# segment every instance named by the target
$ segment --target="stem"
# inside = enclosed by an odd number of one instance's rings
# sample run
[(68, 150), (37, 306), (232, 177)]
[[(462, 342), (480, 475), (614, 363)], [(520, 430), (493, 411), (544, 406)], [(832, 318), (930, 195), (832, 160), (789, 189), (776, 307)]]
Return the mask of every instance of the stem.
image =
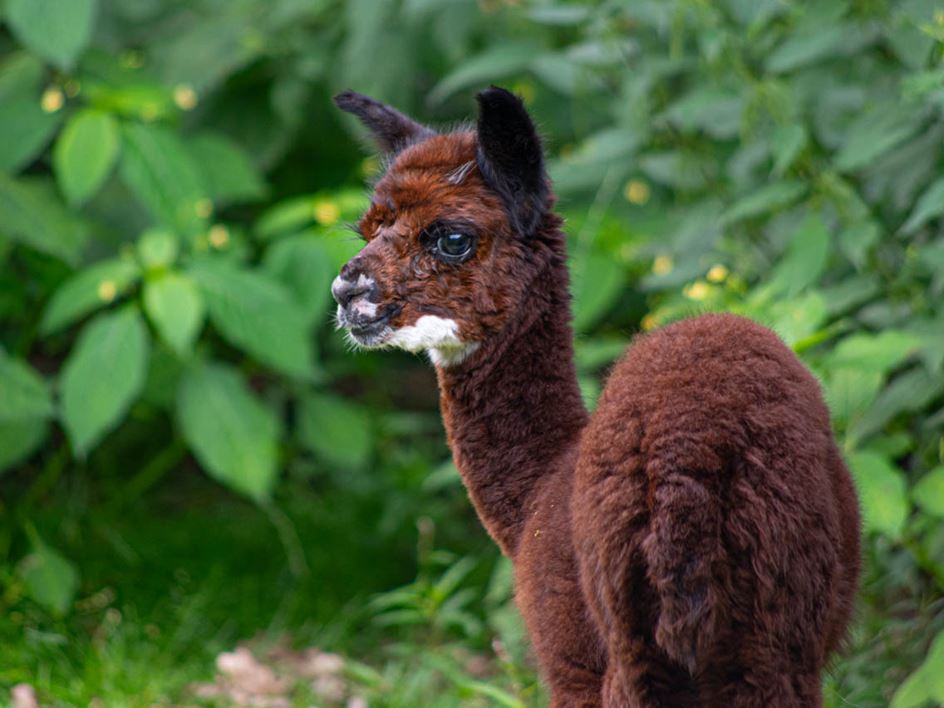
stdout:
[(271, 500), (259, 501), (259, 505), (277, 532), (287, 558), (290, 571), (295, 578), (300, 578), (307, 576), (310, 572), (301, 543), (294, 525), (288, 515), (283, 511)]

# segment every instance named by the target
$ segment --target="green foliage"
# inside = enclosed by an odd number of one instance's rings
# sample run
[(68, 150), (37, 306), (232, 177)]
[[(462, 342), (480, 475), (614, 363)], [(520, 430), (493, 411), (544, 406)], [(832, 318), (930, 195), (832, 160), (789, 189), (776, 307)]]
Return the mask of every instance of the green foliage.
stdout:
[[(634, 334), (706, 310), (737, 311), (773, 327), (819, 376), (863, 504), (866, 575), (852, 648), (826, 679), (827, 705), (940, 702), (941, 597), (944, 592), (944, 238), (942, 17), (938, 5), (927, 0), (789, 3), (771, 1), (479, 2), (475, 0), (154, 2), (0, 1), (0, 322), (0, 576), (7, 585), (0, 608), (16, 628), (0, 638), (0, 686), (43, 677), (40, 696), (66, 703), (190, 700), (182, 688), (212, 665), (212, 651), (268, 628), (365, 654), (356, 678), (373, 705), (531, 704), (540, 700), (510, 596), (510, 574), (477, 526), (444, 446), (432, 377), (424, 361), (404, 355), (351, 354), (331, 326), (330, 281), (360, 243), (343, 229), (366, 205), (361, 182), (379, 169), (351, 137), (360, 129), (330, 106), (329, 95), (346, 86), (378, 96), (435, 125), (469, 117), (472, 90), (495, 81), (523, 95), (548, 136), (549, 160), (571, 241), (578, 376), (588, 405), (597, 399), (606, 369)], [(414, 520), (433, 520), (446, 555), (434, 553), (424, 531), (414, 553)], [(468, 669), (468, 652), (488, 659), (484, 675)], [(174, 575), (183, 567), (198, 580), (190, 586)], [(122, 600), (97, 601), (115, 585)], [(151, 592), (178, 605), (144, 601)], [(115, 668), (139, 666), (140, 678)]]

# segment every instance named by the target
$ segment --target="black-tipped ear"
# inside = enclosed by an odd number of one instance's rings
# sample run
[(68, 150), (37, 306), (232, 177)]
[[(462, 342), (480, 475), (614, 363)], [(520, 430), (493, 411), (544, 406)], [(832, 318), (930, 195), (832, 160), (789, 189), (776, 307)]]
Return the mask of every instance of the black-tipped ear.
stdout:
[(358, 93), (348, 90), (334, 96), (334, 103), (343, 111), (354, 114), (370, 131), (383, 152), (395, 154), (409, 145), (435, 135), (435, 131), (415, 121), (391, 107)]
[(491, 86), (477, 95), (480, 110), (477, 127), (478, 133), (477, 163), (485, 180), (504, 200), (514, 227), (525, 237), (531, 236), (540, 224), (546, 212), (549, 190), (545, 171), (541, 141), (536, 129), (521, 100), (507, 90), (495, 86)]

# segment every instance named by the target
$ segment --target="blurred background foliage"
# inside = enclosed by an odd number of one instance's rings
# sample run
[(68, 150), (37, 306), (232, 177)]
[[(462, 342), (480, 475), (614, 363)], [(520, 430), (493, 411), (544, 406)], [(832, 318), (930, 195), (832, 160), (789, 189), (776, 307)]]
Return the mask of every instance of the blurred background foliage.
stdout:
[(697, 312), (729, 309), (774, 327), (820, 377), (862, 499), (866, 567), (851, 646), (824, 677), (827, 706), (944, 704), (944, 97), (944, 11), (934, 0), (650, 0), (587, 2), (472, 0), (1, 0), (0, 22), (0, 687), (28, 681), (49, 704), (147, 704), (196, 699), (189, 684), (212, 677), (217, 653), (253, 636), (259, 645), (316, 646), (345, 655), (341, 687), (332, 694), (302, 681), (289, 692), (296, 705), (337, 703), (355, 695), (374, 705), (534, 705), (543, 702), (512, 602), (510, 572), (475, 520), (444, 444), (433, 375), (424, 361), (404, 354), (351, 354), (330, 324), (329, 281), (360, 244), (343, 225), (356, 219), (379, 163), (358, 145), (358, 127), (331, 107), (330, 95), (351, 86), (444, 127), (471, 116), (473, 91), (494, 81), (518, 91), (543, 127), (571, 243), (578, 366), (585, 397), (592, 406), (607, 367), (636, 333)]

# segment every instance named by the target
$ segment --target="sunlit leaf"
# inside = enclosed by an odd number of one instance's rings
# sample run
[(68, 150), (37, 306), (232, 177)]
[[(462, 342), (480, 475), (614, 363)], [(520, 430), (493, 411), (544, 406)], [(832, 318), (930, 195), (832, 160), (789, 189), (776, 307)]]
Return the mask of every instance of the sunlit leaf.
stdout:
[(345, 399), (327, 394), (312, 393), (302, 397), (298, 420), (298, 437), (304, 446), (317, 454), (330, 464), (349, 469), (363, 467), (369, 459), (372, 450), (371, 421), (365, 409)]
[(791, 235), (785, 256), (777, 266), (773, 274), (773, 281), (786, 292), (787, 297), (793, 297), (818, 280), (827, 264), (831, 245), (831, 235), (826, 225), (817, 213), (811, 211)]
[(284, 286), (261, 272), (245, 270), (226, 263), (202, 262), (193, 267), (190, 272), (203, 293), (211, 322), (225, 339), (265, 363), (291, 376), (305, 377), (310, 373), (313, 357), (312, 341), (307, 317)]
[(925, 660), (919, 668), (911, 674), (895, 692), (890, 704), (891, 708), (910, 708), (931, 703), (936, 704), (944, 703), (944, 631), (940, 631), (936, 636)]
[(70, 608), (79, 584), (79, 577), (77, 568), (57, 551), (45, 544), (37, 537), (34, 538), (33, 551), (18, 564), (18, 572), (24, 583), (31, 598), (58, 615), (64, 615)]
[(901, 471), (884, 458), (872, 452), (855, 452), (849, 458), (849, 464), (854, 477), (862, 509), (864, 527), (867, 531), (878, 532), (894, 537), (899, 537), (910, 509), (904, 477)]
[(221, 204), (236, 202), (257, 200), (265, 194), (266, 188), (257, 170), (246, 153), (238, 146), (220, 134), (204, 133), (190, 140), (188, 146), (201, 172), (208, 196), (215, 202)]
[(277, 447), (279, 435), (279, 422), (273, 412), (254, 397), (237, 371), (219, 364), (207, 364), (191, 367), (181, 382), (177, 399), (177, 415), (184, 437), (203, 468), (214, 478), (234, 490), (258, 501), (266, 499), (271, 493), (277, 477)]
[(202, 296), (198, 288), (187, 275), (174, 272), (165, 272), (146, 280), (143, 289), (143, 300), (145, 311), (163, 340), (177, 353), (183, 355), (189, 353), (204, 321), (205, 309)]
[(63, 423), (76, 454), (81, 457), (86, 455), (109, 431), (120, 423), (143, 388), (147, 371), (149, 348), (147, 329), (134, 306), (127, 306), (117, 312), (100, 314), (83, 328), (63, 367), (61, 377), (61, 399)]
[(97, 0), (7, 0), (6, 7), (7, 20), (16, 37), (26, 46), (62, 69), (70, 69), (90, 41), (98, 6)]
[(578, 332), (587, 330), (607, 309), (613, 305), (621, 290), (625, 276), (624, 271), (620, 264), (607, 255), (594, 251), (589, 251), (584, 254), (578, 253), (572, 262), (572, 280), (574, 327)]
[(939, 466), (928, 473), (917, 482), (912, 490), (912, 497), (917, 505), (928, 513), (944, 519), (944, 466)]
[(773, 183), (764, 186), (746, 195), (734, 203), (723, 215), (725, 222), (732, 223), (745, 219), (755, 217), (790, 204), (798, 199), (807, 190), (803, 182), (787, 180)]
[(540, 54), (540, 50), (526, 43), (517, 42), (497, 43), (482, 53), (467, 60), (437, 83), (430, 92), (428, 100), (433, 103), (440, 102), (454, 93), (465, 88), (494, 81), (522, 71)]
[(101, 261), (74, 274), (57, 288), (44, 311), (40, 323), (40, 331), (44, 334), (50, 334), (71, 324), (80, 318), (96, 310), (109, 304), (124, 294), (136, 283), (140, 273), (138, 267), (133, 261), (125, 259)]
[(64, 205), (58, 200), (50, 184), (35, 178), (12, 179), (0, 172), (0, 233), (35, 249), (73, 263), (77, 260), (87, 238), (85, 224), (65, 209)]
[(50, 393), (47, 385), (43, 378), (25, 362), (12, 357), (0, 348), (0, 413), (0, 424), (28, 420), (44, 419), (53, 415), (53, 407)]
[(932, 219), (944, 213), (944, 178), (940, 178), (931, 184), (922, 194), (902, 228), (902, 233), (909, 234), (915, 232), (922, 226)]
[(921, 338), (911, 333), (898, 330), (887, 330), (876, 334), (858, 333), (848, 336), (838, 343), (829, 358), (831, 367), (842, 368), (853, 367), (859, 369), (883, 373), (894, 368), (917, 350), (922, 343)]
[(58, 138), (53, 155), (53, 164), (58, 182), (68, 202), (73, 205), (80, 205), (96, 193), (110, 174), (118, 157), (120, 146), (120, 136), (117, 122), (110, 115), (91, 109), (86, 109), (76, 114), (71, 118)]
[(330, 299), (330, 286), (336, 272), (330, 257), (318, 236), (301, 234), (282, 239), (269, 248), (266, 253), (263, 265), (267, 273), (277, 279), (290, 290), (296, 302), (300, 304), (305, 316), (309, 321), (317, 323), (324, 320), (326, 307)]

